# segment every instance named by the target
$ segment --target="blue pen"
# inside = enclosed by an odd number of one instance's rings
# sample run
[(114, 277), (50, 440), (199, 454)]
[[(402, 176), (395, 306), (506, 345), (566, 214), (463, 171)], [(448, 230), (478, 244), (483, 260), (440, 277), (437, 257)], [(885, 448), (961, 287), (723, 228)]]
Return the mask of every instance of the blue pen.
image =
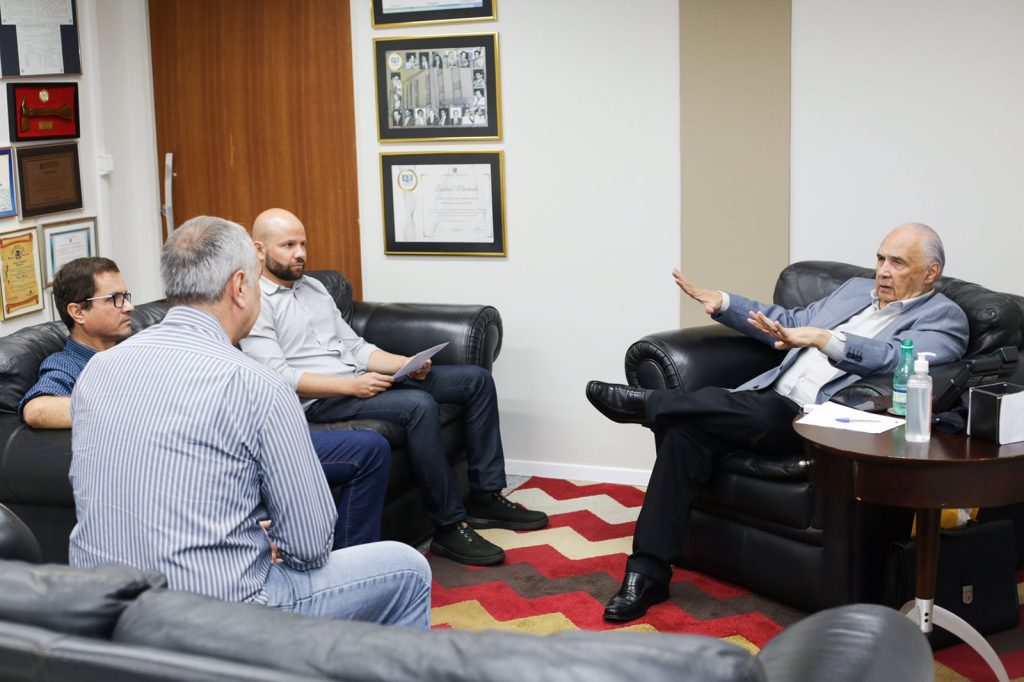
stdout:
[(841, 423), (862, 422), (880, 422), (880, 419), (862, 418), (839, 417), (834, 420)]

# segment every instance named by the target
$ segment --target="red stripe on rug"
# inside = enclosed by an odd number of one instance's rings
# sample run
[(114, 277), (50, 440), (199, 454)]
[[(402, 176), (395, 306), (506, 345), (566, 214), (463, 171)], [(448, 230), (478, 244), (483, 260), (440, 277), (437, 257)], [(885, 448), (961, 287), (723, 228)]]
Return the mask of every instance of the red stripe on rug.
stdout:
[(605, 494), (614, 499), (624, 506), (629, 507), (641, 507), (644, 497), (644, 492), (630, 486), (614, 484), (597, 483), (580, 485), (563, 480), (533, 476), (516, 489), (536, 488), (542, 490), (555, 499), (561, 500), (576, 499), (582, 497)]
[(559, 514), (555, 514), (550, 517), (549, 528), (570, 527), (588, 540), (594, 542), (633, 536), (635, 521), (611, 525), (587, 509)]
[(509, 586), (499, 582), (462, 587), (449, 590), (434, 583), (434, 607), (475, 600), (496, 620), (502, 622), (557, 613), (562, 615), (580, 629), (591, 630), (614, 630), (628, 625), (647, 624), (662, 632), (682, 632), (705, 635), (718, 638), (739, 635), (760, 647), (781, 630), (780, 626), (759, 612), (729, 616), (707, 621), (699, 621), (675, 604), (665, 603), (652, 607), (644, 618), (627, 623), (609, 623), (603, 620), (604, 604), (585, 592), (569, 593), (533, 599), (524, 599)]
[[(953, 670), (972, 682), (985, 682), (997, 679), (994, 673), (980, 655), (967, 645), (962, 644), (935, 652), (935, 659)], [(1019, 651), (1000, 654), (999, 658), (1005, 667), (1009, 678), (1013, 680), (1024, 676), (1024, 652)]]

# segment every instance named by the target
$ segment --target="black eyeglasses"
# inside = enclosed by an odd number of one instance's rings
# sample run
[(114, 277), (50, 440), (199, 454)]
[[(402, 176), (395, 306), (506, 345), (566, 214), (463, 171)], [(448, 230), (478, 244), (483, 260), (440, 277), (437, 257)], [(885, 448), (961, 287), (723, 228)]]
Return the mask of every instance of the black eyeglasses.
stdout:
[(78, 303), (83, 303), (89, 301), (110, 299), (114, 307), (119, 309), (122, 308), (125, 302), (131, 303), (132, 294), (126, 291), (124, 292), (115, 292), (109, 295), (93, 297), (78, 301)]

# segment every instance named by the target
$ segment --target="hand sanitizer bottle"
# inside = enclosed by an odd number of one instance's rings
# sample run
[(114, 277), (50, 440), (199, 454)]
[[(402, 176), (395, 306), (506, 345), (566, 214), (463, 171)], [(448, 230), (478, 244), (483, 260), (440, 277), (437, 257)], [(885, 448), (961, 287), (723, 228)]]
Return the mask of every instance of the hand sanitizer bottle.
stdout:
[(917, 354), (917, 359), (914, 365), (914, 373), (907, 382), (907, 402), (906, 441), (911, 442), (928, 442), (930, 438), (930, 432), (932, 412), (932, 379), (928, 373), (929, 365), (928, 356), (935, 356), (930, 352), (922, 352)]
[(914, 357), (913, 348), (913, 340), (907, 339), (902, 341), (900, 361), (893, 375), (893, 385), (892, 412), (903, 417), (907, 414), (907, 383), (913, 372)]

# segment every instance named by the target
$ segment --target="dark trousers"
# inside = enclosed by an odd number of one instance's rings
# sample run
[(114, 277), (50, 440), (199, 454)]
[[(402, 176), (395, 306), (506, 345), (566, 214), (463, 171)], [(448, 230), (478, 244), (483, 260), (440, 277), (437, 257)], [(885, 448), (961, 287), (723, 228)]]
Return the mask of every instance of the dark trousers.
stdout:
[(402, 425), (407, 431), (406, 447), (413, 473), (422, 492), (429, 516), (437, 527), (464, 521), (466, 513), (457, 481), (447, 462), (442, 442), (439, 403), (454, 403), (462, 406), (467, 448), (470, 492), (499, 491), (506, 486), (503, 450), (500, 436), (497, 400), (493, 379), (488, 371), (477, 366), (460, 365), (456, 366), (434, 366), (423, 381), (406, 379), (384, 392), (370, 398), (341, 397), (317, 400), (305, 410), (309, 422), (324, 423), (354, 419), (377, 419)]
[(671, 574), (669, 562), (680, 553), (690, 511), (700, 489), (709, 480), (717, 458), (739, 449), (761, 452), (792, 452), (802, 449), (801, 441), (792, 428), (792, 421), (799, 409), (795, 403), (771, 390), (731, 392), (725, 389), (708, 387), (691, 392), (672, 390), (654, 391), (648, 402), (648, 423), (653, 424), (657, 456), (634, 535), (633, 552), (627, 563), (627, 570), (642, 573), (656, 580), (667, 581)]
[(314, 449), (323, 469), (328, 485), (336, 495), (337, 519), (335, 526), (333, 549), (379, 541), (381, 534), (381, 522), (390, 465), (391, 451), (387, 440), (377, 432), (361, 430), (357, 431), (317, 431), (310, 434)]

